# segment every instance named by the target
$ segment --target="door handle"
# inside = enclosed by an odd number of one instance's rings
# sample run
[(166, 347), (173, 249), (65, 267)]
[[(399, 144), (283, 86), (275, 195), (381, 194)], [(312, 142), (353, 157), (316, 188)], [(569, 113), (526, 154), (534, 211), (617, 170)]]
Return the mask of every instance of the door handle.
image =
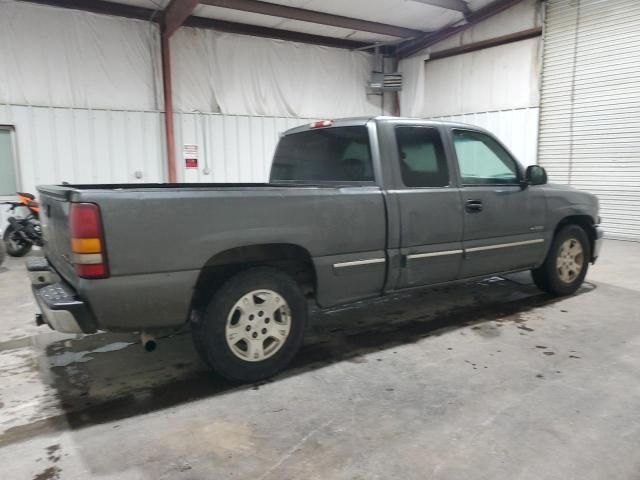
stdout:
[(481, 212), (483, 209), (483, 205), (482, 201), (478, 200), (467, 200), (465, 203), (465, 210), (468, 212), (472, 213)]

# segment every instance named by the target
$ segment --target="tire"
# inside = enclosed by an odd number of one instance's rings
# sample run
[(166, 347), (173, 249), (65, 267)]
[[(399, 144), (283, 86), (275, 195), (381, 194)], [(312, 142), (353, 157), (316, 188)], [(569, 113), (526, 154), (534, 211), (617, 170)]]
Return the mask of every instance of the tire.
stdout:
[(20, 238), (15, 238), (17, 235), (16, 229), (13, 225), (9, 225), (6, 229), (3, 236), (4, 243), (6, 248), (6, 252), (11, 256), (16, 257), (21, 257), (26, 255), (32, 248), (32, 244), (27, 242)]
[(0, 243), (0, 266), (2, 265), (5, 259), (6, 255), (6, 251), (4, 243), (4, 241), (3, 241), (1, 242)]
[[(258, 381), (272, 376), (285, 368), (296, 354), (302, 345), (307, 321), (307, 303), (297, 282), (288, 275), (276, 269), (264, 267), (246, 270), (235, 275), (225, 282), (215, 293), (204, 310), (192, 317), (192, 333), (196, 350), (207, 365), (220, 375), (233, 382), (245, 383)], [(247, 304), (245, 311), (240, 308)]]
[(587, 273), (591, 256), (591, 248), (587, 233), (579, 226), (572, 223), (561, 228), (555, 236), (544, 263), (537, 269), (532, 270), (532, 276), (535, 284), (542, 290), (557, 296), (563, 296), (572, 294), (581, 286)]

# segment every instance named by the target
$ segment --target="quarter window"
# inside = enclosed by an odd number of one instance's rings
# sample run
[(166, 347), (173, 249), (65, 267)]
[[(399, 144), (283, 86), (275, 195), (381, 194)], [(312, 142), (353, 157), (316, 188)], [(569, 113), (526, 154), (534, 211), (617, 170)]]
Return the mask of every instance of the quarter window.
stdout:
[(449, 174), (446, 157), (444, 153), (442, 142), (438, 131), (432, 128), (408, 126), (396, 127), (396, 136), (403, 184), (408, 187), (444, 187), (449, 185)]
[(506, 150), (495, 140), (487, 135), (477, 132), (457, 130), (453, 132), (455, 149), (463, 185), (480, 185), (513, 184), (518, 183), (518, 170), (515, 162)]

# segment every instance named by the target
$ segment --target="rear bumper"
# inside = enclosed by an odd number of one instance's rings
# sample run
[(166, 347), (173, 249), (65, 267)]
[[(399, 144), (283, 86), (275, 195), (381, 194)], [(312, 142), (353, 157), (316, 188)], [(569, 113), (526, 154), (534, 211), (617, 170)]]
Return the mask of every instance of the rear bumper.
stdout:
[(604, 229), (598, 225), (594, 225), (594, 239), (592, 257), (592, 262), (596, 263), (595, 262), (599, 256), (600, 252), (603, 242), (604, 233)]
[(44, 258), (32, 258), (27, 261), (27, 268), (32, 284), (32, 291), (43, 316), (44, 321), (54, 330), (65, 333), (93, 333), (97, 331), (95, 321), (87, 304), (79, 298), (73, 288), (63, 281)]

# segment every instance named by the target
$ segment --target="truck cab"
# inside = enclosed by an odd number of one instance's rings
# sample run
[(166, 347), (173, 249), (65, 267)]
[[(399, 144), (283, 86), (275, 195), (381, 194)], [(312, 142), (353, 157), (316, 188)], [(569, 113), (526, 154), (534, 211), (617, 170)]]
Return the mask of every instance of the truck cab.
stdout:
[[(546, 174), (540, 166), (523, 167), (505, 146), (490, 133), (478, 127), (462, 124), (390, 117), (379, 117), (317, 122), (290, 130), (282, 138), (275, 155), (270, 182), (315, 182), (322, 172), (322, 181), (348, 190), (356, 188), (361, 192), (378, 189), (382, 192), (387, 223), (374, 230), (370, 227), (360, 234), (379, 237), (380, 249), (343, 255), (329, 266), (319, 265), (319, 274), (325, 276), (330, 289), (328, 303), (340, 303), (407, 288), (438, 284), (535, 267), (542, 263), (559, 221), (570, 216), (581, 217), (585, 224), (597, 225), (597, 200), (594, 196), (564, 187), (567, 204), (549, 209), (548, 202), (561, 203), (546, 183)], [(378, 212), (363, 211), (353, 213), (368, 216), (367, 225), (375, 226)], [(590, 235), (594, 242), (600, 234), (590, 226)], [(594, 258), (598, 255), (595, 242), (591, 252)], [(331, 169), (327, 168), (327, 157), (332, 159)]]

